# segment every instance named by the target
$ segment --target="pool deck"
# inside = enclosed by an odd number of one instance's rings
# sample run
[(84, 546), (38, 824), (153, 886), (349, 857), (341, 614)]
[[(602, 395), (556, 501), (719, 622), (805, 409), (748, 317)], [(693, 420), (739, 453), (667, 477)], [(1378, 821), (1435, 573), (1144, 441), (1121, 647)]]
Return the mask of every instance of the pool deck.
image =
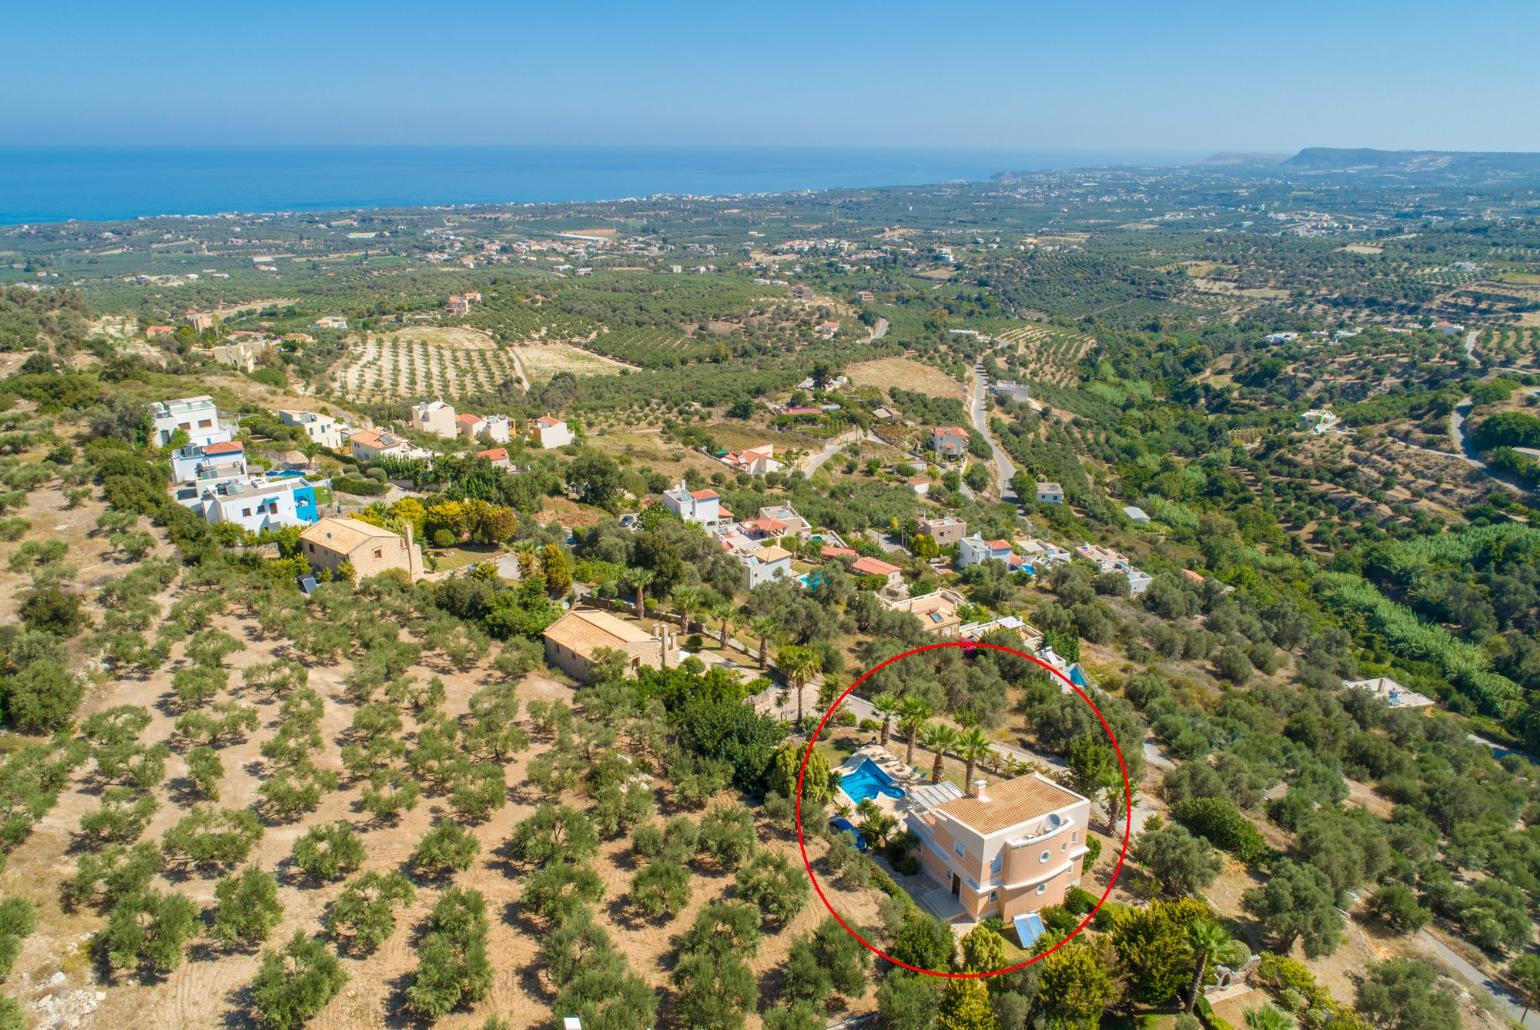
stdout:
[[(868, 744), (853, 752), (836, 771), (842, 776), (859, 768), (865, 760), (869, 760), (899, 789), (905, 792), (904, 798), (892, 798), (880, 793), (871, 799), (882, 811), (901, 819), (907, 810), (907, 793), (913, 787), (925, 781), (878, 744)], [(854, 808), (858, 803), (841, 788), (840, 795)]]

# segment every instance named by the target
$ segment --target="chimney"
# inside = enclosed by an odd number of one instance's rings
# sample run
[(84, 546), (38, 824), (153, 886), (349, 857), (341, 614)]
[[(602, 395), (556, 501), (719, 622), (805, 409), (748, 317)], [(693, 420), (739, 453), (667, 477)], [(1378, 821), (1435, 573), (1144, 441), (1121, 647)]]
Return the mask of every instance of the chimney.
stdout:
[(986, 784), (986, 779), (980, 778), (973, 781), (974, 795), (981, 803), (990, 801), (985, 792)]

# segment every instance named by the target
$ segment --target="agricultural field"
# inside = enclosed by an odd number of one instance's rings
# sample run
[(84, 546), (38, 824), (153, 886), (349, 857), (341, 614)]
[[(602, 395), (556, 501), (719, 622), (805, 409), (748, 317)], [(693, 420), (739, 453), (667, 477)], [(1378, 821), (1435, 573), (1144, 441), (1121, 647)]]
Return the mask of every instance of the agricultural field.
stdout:
[(886, 396), (889, 388), (896, 387), (937, 397), (960, 398), (964, 390), (963, 385), (932, 366), (907, 358), (880, 358), (850, 365), (844, 370), (854, 387), (874, 387)]
[(617, 372), (632, 367), (620, 361), (597, 354), (568, 343), (530, 340), (509, 347), (531, 385), (542, 384), (561, 372), (577, 375), (599, 375)]
[(1476, 340), (1476, 353), (1484, 359), (1501, 365), (1533, 369), (1537, 364), (1537, 355), (1540, 351), (1540, 327), (1519, 325), (1491, 327), (1482, 331)]
[(493, 390), (508, 380), (523, 381), (524, 374), (513, 350), (499, 345), (483, 332), (464, 327), (422, 327), (368, 335), (351, 342), (347, 355), (331, 373), (336, 395), (342, 400), (356, 403), (429, 398), (452, 399)]
[(1025, 378), (1043, 381), (1059, 386), (1073, 386), (1080, 381), (1079, 363), (1094, 344), (1093, 339), (1052, 327), (1037, 325), (1020, 325), (994, 334), (995, 338), (1010, 345), (1003, 362), (1014, 374), (1018, 369)]

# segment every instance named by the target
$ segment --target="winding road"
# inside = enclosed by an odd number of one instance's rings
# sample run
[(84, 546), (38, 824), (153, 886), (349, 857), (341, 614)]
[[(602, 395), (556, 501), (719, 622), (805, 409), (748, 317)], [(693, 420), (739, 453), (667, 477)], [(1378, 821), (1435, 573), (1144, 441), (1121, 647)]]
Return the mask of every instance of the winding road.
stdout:
[(977, 364), (973, 370), (970, 406), (970, 412), (973, 425), (985, 438), (991, 449), (999, 494), (1003, 503), (1016, 504), (1018, 499), (1011, 483), (1016, 471), (1014, 464), (992, 435), (989, 424), (987, 404), (987, 381), (982, 364)]

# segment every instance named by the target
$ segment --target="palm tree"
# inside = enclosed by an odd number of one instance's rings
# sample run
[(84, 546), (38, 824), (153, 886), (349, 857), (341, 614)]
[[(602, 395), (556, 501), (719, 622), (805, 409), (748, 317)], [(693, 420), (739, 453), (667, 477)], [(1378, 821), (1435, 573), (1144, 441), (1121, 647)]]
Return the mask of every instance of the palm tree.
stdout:
[(1270, 1003), (1265, 1003), (1259, 1006), (1245, 1010), (1244, 1017), (1248, 1030), (1296, 1030), (1297, 1024), (1294, 1018)]
[(867, 840), (869, 846), (876, 848), (882, 847), (897, 827), (898, 823), (897, 819), (883, 811), (870, 799), (865, 799), (857, 806), (857, 814), (860, 819), (857, 828)]
[(1211, 959), (1231, 945), (1230, 935), (1222, 925), (1208, 920), (1201, 920), (1190, 925), (1186, 933), (1187, 943), (1194, 955), (1195, 969), (1185, 1009), (1189, 1015), (1193, 1010)]
[(901, 698), (897, 695), (890, 692), (882, 692), (873, 697), (872, 706), (881, 717), (881, 743), (884, 747), (888, 743), (892, 721), (899, 711), (901, 704)]
[(782, 648), (777, 654), (776, 665), (786, 679), (790, 687), (796, 691), (797, 700), (798, 722), (800, 726), (804, 718), (803, 685), (821, 668), (821, 659), (818, 653), (807, 647), (792, 645)]
[(944, 774), (945, 751), (954, 745), (958, 737), (957, 731), (947, 724), (936, 722), (926, 724), (921, 732), (921, 743), (924, 748), (934, 753), (934, 760), (931, 776), (932, 783), (940, 783)]
[(634, 568), (628, 571), (627, 578), (634, 588), (636, 614), (640, 617), (645, 615), (645, 590), (656, 578), (654, 573), (650, 569)]
[(966, 791), (972, 789), (974, 771), (977, 761), (989, 755), (992, 749), (992, 743), (983, 730), (975, 726), (967, 729), (960, 734), (953, 743), (953, 750), (965, 761), (964, 782)]
[(770, 643), (780, 637), (780, 629), (778, 623), (773, 619), (766, 617), (759, 617), (752, 620), (751, 629), (759, 638), (758, 664), (762, 669), (767, 666)]
[(921, 698), (911, 695), (902, 700), (899, 711), (899, 724), (907, 735), (906, 764), (913, 767), (913, 754), (919, 730), (926, 722), (931, 714), (930, 705)]
[(672, 601), (679, 615), (681, 633), (686, 635), (690, 634), (690, 613), (692, 609), (698, 609), (705, 599), (704, 591), (697, 587), (685, 585), (675, 589), (672, 595)]
[(721, 600), (711, 606), (710, 613), (712, 617), (720, 620), (719, 647), (726, 652), (730, 629), (737, 619), (736, 610), (728, 600)]

